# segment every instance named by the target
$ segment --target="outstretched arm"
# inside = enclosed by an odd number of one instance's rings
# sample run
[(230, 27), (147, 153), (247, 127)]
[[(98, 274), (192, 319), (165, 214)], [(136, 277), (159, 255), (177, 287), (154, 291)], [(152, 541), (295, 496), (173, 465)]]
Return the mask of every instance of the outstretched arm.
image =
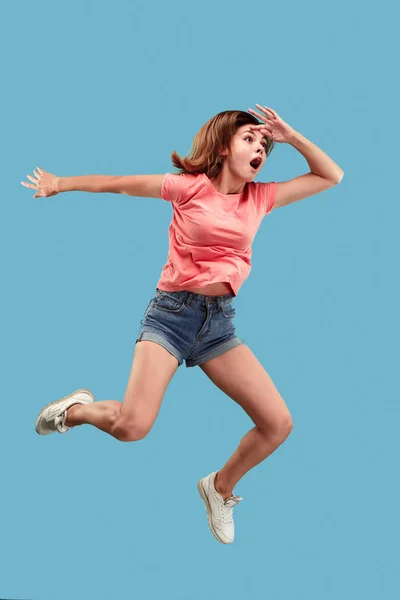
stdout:
[(33, 183), (21, 182), (21, 184), (36, 191), (34, 198), (52, 196), (62, 192), (71, 191), (81, 191), (97, 193), (116, 193), (134, 196), (146, 197), (161, 198), (161, 193), (162, 183), (164, 175), (143, 175), (121, 176), (99, 175), (88, 175), (69, 177), (59, 177), (51, 173), (45, 171), (38, 167), (33, 171), (36, 179), (27, 174), (27, 178)]
[(115, 193), (143, 197), (161, 198), (161, 188), (164, 175), (134, 175), (124, 176), (90, 175), (59, 178), (59, 191), (71, 191), (78, 190), (92, 192)]

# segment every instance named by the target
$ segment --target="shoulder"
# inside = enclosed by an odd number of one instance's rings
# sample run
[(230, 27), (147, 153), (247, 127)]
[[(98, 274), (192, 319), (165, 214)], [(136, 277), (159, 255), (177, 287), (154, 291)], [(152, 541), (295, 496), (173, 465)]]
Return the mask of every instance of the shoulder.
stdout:
[(192, 194), (205, 185), (205, 174), (179, 174), (167, 173), (164, 175), (161, 192), (163, 199), (173, 202), (178, 202), (183, 200), (188, 196)]
[(275, 204), (278, 186), (277, 182), (271, 181), (273, 182), (252, 182), (248, 184), (248, 190), (249, 196), (254, 198), (256, 203), (260, 206), (261, 210), (267, 215), (273, 209)]

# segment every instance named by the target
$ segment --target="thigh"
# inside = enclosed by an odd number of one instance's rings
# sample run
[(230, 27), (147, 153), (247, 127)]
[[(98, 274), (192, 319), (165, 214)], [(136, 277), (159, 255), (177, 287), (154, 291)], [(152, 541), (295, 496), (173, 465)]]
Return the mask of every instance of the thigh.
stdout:
[(265, 369), (252, 352), (244, 343), (219, 356), (199, 366), (218, 387), (241, 406), (259, 429), (269, 431), (276, 428), (280, 428), (285, 424), (291, 424), (290, 413), (283, 399)]
[(136, 343), (134, 353), (133, 362), (121, 410), (121, 417), (145, 435), (151, 428), (155, 421), (161, 406), (162, 400), (167, 387), (178, 367), (178, 360), (159, 344), (151, 341), (141, 341)]

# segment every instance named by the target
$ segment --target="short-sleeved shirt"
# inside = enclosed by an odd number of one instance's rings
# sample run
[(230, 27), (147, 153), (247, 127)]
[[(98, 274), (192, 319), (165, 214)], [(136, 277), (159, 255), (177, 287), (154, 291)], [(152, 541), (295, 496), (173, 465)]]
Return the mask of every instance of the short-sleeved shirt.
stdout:
[(163, 178), (161, 197), (172, 203), (173, 214), (169, 229), (169, 246), (168, 259), (162, 270), (157, 286), (160, 290), (177, 291), (204, 286), (218, 282), (228, 282), (235, 296), (251, 270), (252, 243), (264, 216), (272, 210), (276, 198), (277, 182), (261, 183), (246, 183), (242, 192), (237, 194), (223, 194), (217, 191), (206, 174), (186, 174), (180, 175), (168, 173)]

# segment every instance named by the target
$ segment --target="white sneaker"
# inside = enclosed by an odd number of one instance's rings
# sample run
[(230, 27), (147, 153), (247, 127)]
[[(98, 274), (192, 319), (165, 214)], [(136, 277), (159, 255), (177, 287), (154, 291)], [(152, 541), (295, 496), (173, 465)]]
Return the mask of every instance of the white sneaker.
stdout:
[(36, 430), (39, 435), (47, 435), (57, 431), (64, 434), (70, 428), (65, 425), (66, 416), (68, 408), (75, 404), (89, 404), (94, 402), (94, 396), (88, 389), (79, 389), (68, 396), (57, 401), (51, 403), (42, 409), (37, 418), (36, 423)]
[(232, 496), (225, 500), (215, 489), (214, 482), (217, 472), (214, 472), (209, 475), (198, 482), (198, 490), (206, 506), (208, 517), (208, 522), (211, 530), (215, 538), (220, 542), (226, 544), (232, 543), (234, 539), (234, 524), (232, 514), (233, 507), (243, 499), (238, 496)]

